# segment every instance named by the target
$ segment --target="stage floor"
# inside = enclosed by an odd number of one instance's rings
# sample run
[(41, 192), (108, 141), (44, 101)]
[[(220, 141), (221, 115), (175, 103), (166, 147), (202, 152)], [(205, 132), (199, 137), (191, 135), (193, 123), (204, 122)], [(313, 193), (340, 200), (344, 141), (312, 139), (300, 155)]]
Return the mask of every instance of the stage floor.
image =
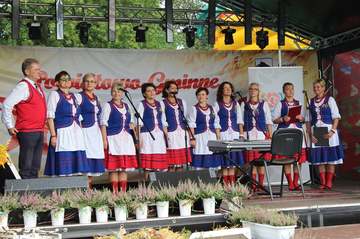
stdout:
[[(272, 201), (268, 195), (254, 195), (248, 200), (244, 201), (244, 206), (257, 206), (255, 205), (277, 210), (296, 213), (305, 227), (312, 227), (336, 225), (347, 224), (360, 223), (360, 184), (354, 184), (354, 181), (341, 180), (337, 180), (332, 190), (321, 190), (316, 187), (305, 186), (305, 198), (303, 198), (301, 191), (289, 192), (286, 187), (282, 198), (276, 197)], [(279, 191), (279, 187), (273, 187), (274, 191)]]
[[(284, 187), (284, 193), (282, 198), (274, 196), (274, 200), (270, 200), (270, 196), (266, 195), (258, 195), (255, 193), (250, 199), (245, 201), (243, 205), (248, 206), (259, 205), (275, 209), (285, 209), (308, 208), (326, 206), (345, 205), (360, 204), (360, 184), (355, 184), (355, 186), (353, 181), (338, 180), (340, 181), (335, 182), (332, 190), (321, 190), (316, 186), (313, 187), (309, 186), (305, 186), (305, 198), (303, 198), (301, 191), (289, 192), (286, 185)], [(278, 186), (272, 186), (274, 192), (280, 191)]]

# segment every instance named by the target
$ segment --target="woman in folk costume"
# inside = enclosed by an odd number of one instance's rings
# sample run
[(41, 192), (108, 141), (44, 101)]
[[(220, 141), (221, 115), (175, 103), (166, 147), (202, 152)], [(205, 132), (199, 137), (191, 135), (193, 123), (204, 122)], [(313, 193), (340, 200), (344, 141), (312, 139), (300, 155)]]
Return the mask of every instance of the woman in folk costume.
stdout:
[[(144, 83), (141, 87), (142, 94), (145, 99), (141, 101), (138, 107), (138, 113), (143, 117), (144, 123), (139, 121), (139, 129), (140, 134), (139, 139), (140, 156), (141, 166), (145, 171), (145, 176), (147, 177), (147, 171), (167, 171), (169, 166), (168, 161), (166, 145), (165, 138), (167, 138), (167, 125), (164, 110), (161, 106), (160, 102), (155, 99), (156, 93), (156, 89), (154, 84), (150, 83)], [(150, 134), (147, 129), (151, 132), (155, 139), (153, 140)]]
[[(221, 130), (220, 134), (221, 140), (230, 140), (239, 139), (240, 137), (244, 138), (243, 127), (244, 123), (240, 106), (233, 95), (234, 91), (233, 85), (229, 82), (224, 82), (220, 84), (217, 93), (217, 101), (214, 105), (214, 109), (218, 116), (220, 121)], [(228, 156), (231, 160), (223, 158), (222, 163), (222, 174), (223, 180), (225, 185), (234, 184), (236, 180), (235, 173), (235, 167), (240, 166), (244, 164), (243, 152), (231, 152)]]
[[(164, 99), (161, 103), (165, 113), (167, 125), (167, 138), (168, 147), (167, 151), (169, 164), (169, 171), (181, 171), (187, 164), (191, 163), (190, 136), (186, 131), (185, 116), (187, 112), (186, 102), (184, 100), (180, 99), (175, 96), (178, 92), (178, 87), (175, 81), (166, 81), (163, 90), (162, 95)], [(186, 143), (185, 140), (185, 133), (186, 135)]]
[(193, 151), (192, 166), (196, 169), (202, 169), (207, 168), (216, 169), (220, 169), (222, 157), (219, 155), (214, 155), (209, 149), (207, 145), (209, 140), (220, 140), (220, 130), (219, 119), (213, 107), (208, 104), (208, 96), (209, 92), (207, 88), (199, 87), (196, 92), (196, 95), (198, 102), (197, 104), (193, 106), (189, 113), (189, 123), (190, 129), (195, 136), (195, 140), (190, 140), (193, 147)]
[(114, 83), (111, 89), (112, 100), (103, 105), (100, 122), (101, 126), (101, 131), (103, 139), (103, 144), (105, 151), (105, 167), (109, 174), (112, 185), (113, 192), (117, 193), (120, 187), (121, 191), (125, 192), (127, 188), (127, 172), (135, 170), (138, 166), (135, 147), (131, 131), (134, 130), (134, 119), (128, 105), (122, 101), (123, 95), (123, 91), (119, 90), (124, 86), (119, 83)]
[[(312, 141), (311, 156), (310, 160), (313, 165), (318, 165), (319, 169), (320, 183), (320, 189), (331, 189), (336, 165), (344, 163), (343, 162), (344, 155), (342, 145), (340, 141), (337, 129), (339, 121), (341, 117), (336, 103), (334, 98), (325, 94), (326, 85), (325, 80), (320, 79), (313, 82), (313, 89), (316, 96), (310, 100), (310, 116), (307, 120), (307, 126), (308, 132), (311, 137)], [(316, 146), (318, 139), (313, 136), (314, 127), (327, 127), (328, 133), (323, 136), (324, 138), (329, 140), (329, 146)]]
[(49, 96), (47, 105), (48, 109), (47, 113), (49, 130), (51, 135), (44, 175), (52, 176), (67, 176), (87, 174), (90, 172), (89, 162), (86, 156), (85, 144), (82, 130), (80, 126), (79, 118), (80, 114), (80, 108), (73, 93), (69, 92), (72, 83), (70, 76), (66, 71), (60, 71), (55, 77), (55, 81), (59, 89), (51, 92)]
[(103, 142), (99, 123), (101, 110), (100, 104), (98, 99), (94, 92), (96, 84), (95, 75), (92, 73), (88, 73), (83, 76), (82, 85), (83, 91), (75, 95), (80, 108), (81, 116), (81, 125), (84, 136), (86, 152), (86, 155), (88, 159), (90, 170), (88, 177), (89, 185), (92, 189), (93, 176), (99, 176), (104, 173), (104, 153), (102, 148)]
[[(296, 106), (299, 106), (299, 101), (294, 99), (294, 85), (289, 82), (284, 83), (282, 88), (285, 98), (278, 103), (275, 107), (273, 114), (273, 123), (278, 124), (278, 128), (293, 128), (297, 129), (302, 130), (302, 124), (304, 121), (304, 107), (301, 108), (301, 113), (295, 117), (298, 122), (290, 123), (291, 118), (288, 116), (289, 108)], [(289, 190), (293, 190), (300, 189), (298, 183), (299, 177), (299, 173), (297, 167), (293, 167), (294, 174), (292, 178), (291, 165), (285, 165), (284, 169), (286, 178), (287, 178)], [(303, 141), (301, 155), (299, 155), (298, 163), (300, 165), (306, 161), (306, 146), (305, 135), (303, 135)]]
[[(243, 107), (244, 123), (244, 130), (245, 138), (249, 140), (261, 140), (270, 139), (272, 134), (272, 124), (271, 112), (268, 104), (266, 101), (260, 100), (260, 88), (258, 83), (251, 83), (249, 86), (249, 100), (245, 103)], [(258, 174), (258, 181), (261, 186), (263, 186), (264, 178), (264, 172), (265, 170), (263, 166), (259, 167), (253, 167), (252, 172), (252, 177), (255, 181)], [(250, 162), (257, 159), (262, 156), (261, 152), (255, 150), (251, 150), (246, 152), (246, 161)], [(264, 156), (266, 160), (271, 160), (271, 154), (265, 152)], [(254, 184), (253, 186), (252, 190), (256, 190), (256, 186)]]

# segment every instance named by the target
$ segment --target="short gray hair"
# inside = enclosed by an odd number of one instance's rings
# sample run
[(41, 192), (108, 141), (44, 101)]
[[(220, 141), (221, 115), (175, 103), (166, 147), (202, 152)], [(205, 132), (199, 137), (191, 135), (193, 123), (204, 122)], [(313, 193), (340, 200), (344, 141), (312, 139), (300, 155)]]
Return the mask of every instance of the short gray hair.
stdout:
[(28, 58), (24, 60), (22, 64), (22, 71), (25, 76), (26, 76), (25, 70), (29, 68), (31, 68), (29, 67), (33, 64), (39, 64), (39, 61), (33, 58)]

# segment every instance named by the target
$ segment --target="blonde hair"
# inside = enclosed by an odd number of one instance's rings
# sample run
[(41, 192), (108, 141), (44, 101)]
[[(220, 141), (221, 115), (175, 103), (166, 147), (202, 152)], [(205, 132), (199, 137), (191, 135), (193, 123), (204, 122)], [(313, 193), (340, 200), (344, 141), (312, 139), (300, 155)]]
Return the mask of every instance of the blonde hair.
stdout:
[(123, 83), (121, 82), (115, 82), (112, 84), (111, 91), (113, 91), (114, 89), (118, 90), (116, 89), (123, 88)]
[(86, 73), (82, 78), (82, 82), (83, 82), (89, 78), (93, 77), (94, 78), (95, 78), (95, 74), (93, 73)]
[(248, 90), (251, 90), (249, 89), (253, 86), (257, 86), (258, 88), (258, 94), (257, 97), (259, 102), (260, 100), (260, 84), (256, 82), (253, 82), (249, 84)]
[(315, 80), (313, 83), (313, 85), (318, 84), (319, 84), (323, 87), (326, 87), (326, 83), (325, 80), (320, 78), (320, 79)]

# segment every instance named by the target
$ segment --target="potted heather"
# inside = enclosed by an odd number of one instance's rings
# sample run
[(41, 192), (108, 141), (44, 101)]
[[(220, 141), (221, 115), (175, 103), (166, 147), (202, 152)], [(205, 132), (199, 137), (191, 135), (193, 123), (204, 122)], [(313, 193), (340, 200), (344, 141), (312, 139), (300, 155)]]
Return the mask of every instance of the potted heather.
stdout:
[(148, 213), (148, 204), (151, 203), (154, 199), (154, 191), (151, 187), (147, 187), (141, 184), (136, 189), (132, 189), (129, 193), (131, 196), (131, 208), (135, 211), (136, 219), (147, 219)]
[(159, 187), (159, 188), (156, 192), (155, 199), (157, 212), (157, 216), (160, 218), (165, 218), (169, 216), (169, 204), (170, 202), (174, 202), (176, 198), (176, 191), (175, 187), (169, 185), (165, 186), (163, 185)]
[(297, 224), (298, 218), (295, 214), (287, 214), (280, 212), (266, 209), (258, 207), (246, 207), (232, 212), (229, 218), (230, 222), (234, 225), (238, 225), (242, 224), (244, 228), (245, 227), (249, 227), (251, 231), (252, 236), (258, 239), (277, 238), (288, 239), (292, 238), (295, 234), (295, 229)]
[(50, 210), (52, 225), (53, 226), (63, 226), (64, 224), (64, 219), (65, 209), (71, 208), (70, 207), (70, 202), (68, 199), (68, 193), (61, 193), (58, 191), (53, 191), (51, 195), (46, 198), (45, 198), (47, 209)]
[(179, 203), (180, 216), (191, 216), (191, 211), (193, 203), (197, 200), (198, 196), (198, 186), (190, 180), (187, 180), (187, 181), (179, 183), (176, 189), (177, 192), (176, 197)]
[(206, 184), (200, 181), (199, 186), (199, 196), (202, 200), (203, 202), (204, 214), (211, 215), (211, 214), (215, 214), (215, 208), (216, 200), (220, 200), (222, 199), (224, 195), (224, 191), (223, 186), (219, 183), (212, 184), (210, 183)]
[(96, 221), (99, 223), (103, 223), (108, 222), (109, 207), (111, 196), (111, 192), (108, 190), (101, 190), (103, 191), (94, 190), (90, 201), (90, 206), (95, 209), (96, 217)]
[(8, 218), (9, 212), (10, 212), (18, 208), (19, 206), (19, 198), (18, 194), (14, 193), (8, 193), (0, 197), (0, 228), (8, 229)]
[(78, 209), (79, 219), (79, 223), (82, 224), (87, 224), (91, 223), (91, 217), (92, 209), (90, 205), (94, 192), (91, 190), (84, 190), (86, 191), (79, 189), (72, 191), (69, 195), (69, 199), (71, 207), (74, 208)]
[(110, 204), (114, 207), (115, 215), (115, 220), (118, 222), (126, 221), (127, 220), (128, 212), (128, 208), (130, 204), (130, 197), (128, 193), (126, 192), (122, 192), (121, 190), (121, 192), (114, 194), (113, 193), (110, 200)]
[(242, 207), (242, 203), (244, 199), (248, 198), (250, 194), (248, 188), (238, 183), (236, 184), (229, 185), (224, 188), (225, 196), (224, 194), (225, 201), (228, 205), (229, 211), (232, 211), (237, 210)]
[(45, 198), (42, 198), (40, 194), (35, 193), (31, 192), (25, 192), (24, 194), (20, 196), (19, 200), (20, 204), (20, 207), (23, 211), (24, 226), (25, 230), (28, 230), (37, 226), (37, 213), (39, 212), (46, 211), (46, 203), (44, 199)]

